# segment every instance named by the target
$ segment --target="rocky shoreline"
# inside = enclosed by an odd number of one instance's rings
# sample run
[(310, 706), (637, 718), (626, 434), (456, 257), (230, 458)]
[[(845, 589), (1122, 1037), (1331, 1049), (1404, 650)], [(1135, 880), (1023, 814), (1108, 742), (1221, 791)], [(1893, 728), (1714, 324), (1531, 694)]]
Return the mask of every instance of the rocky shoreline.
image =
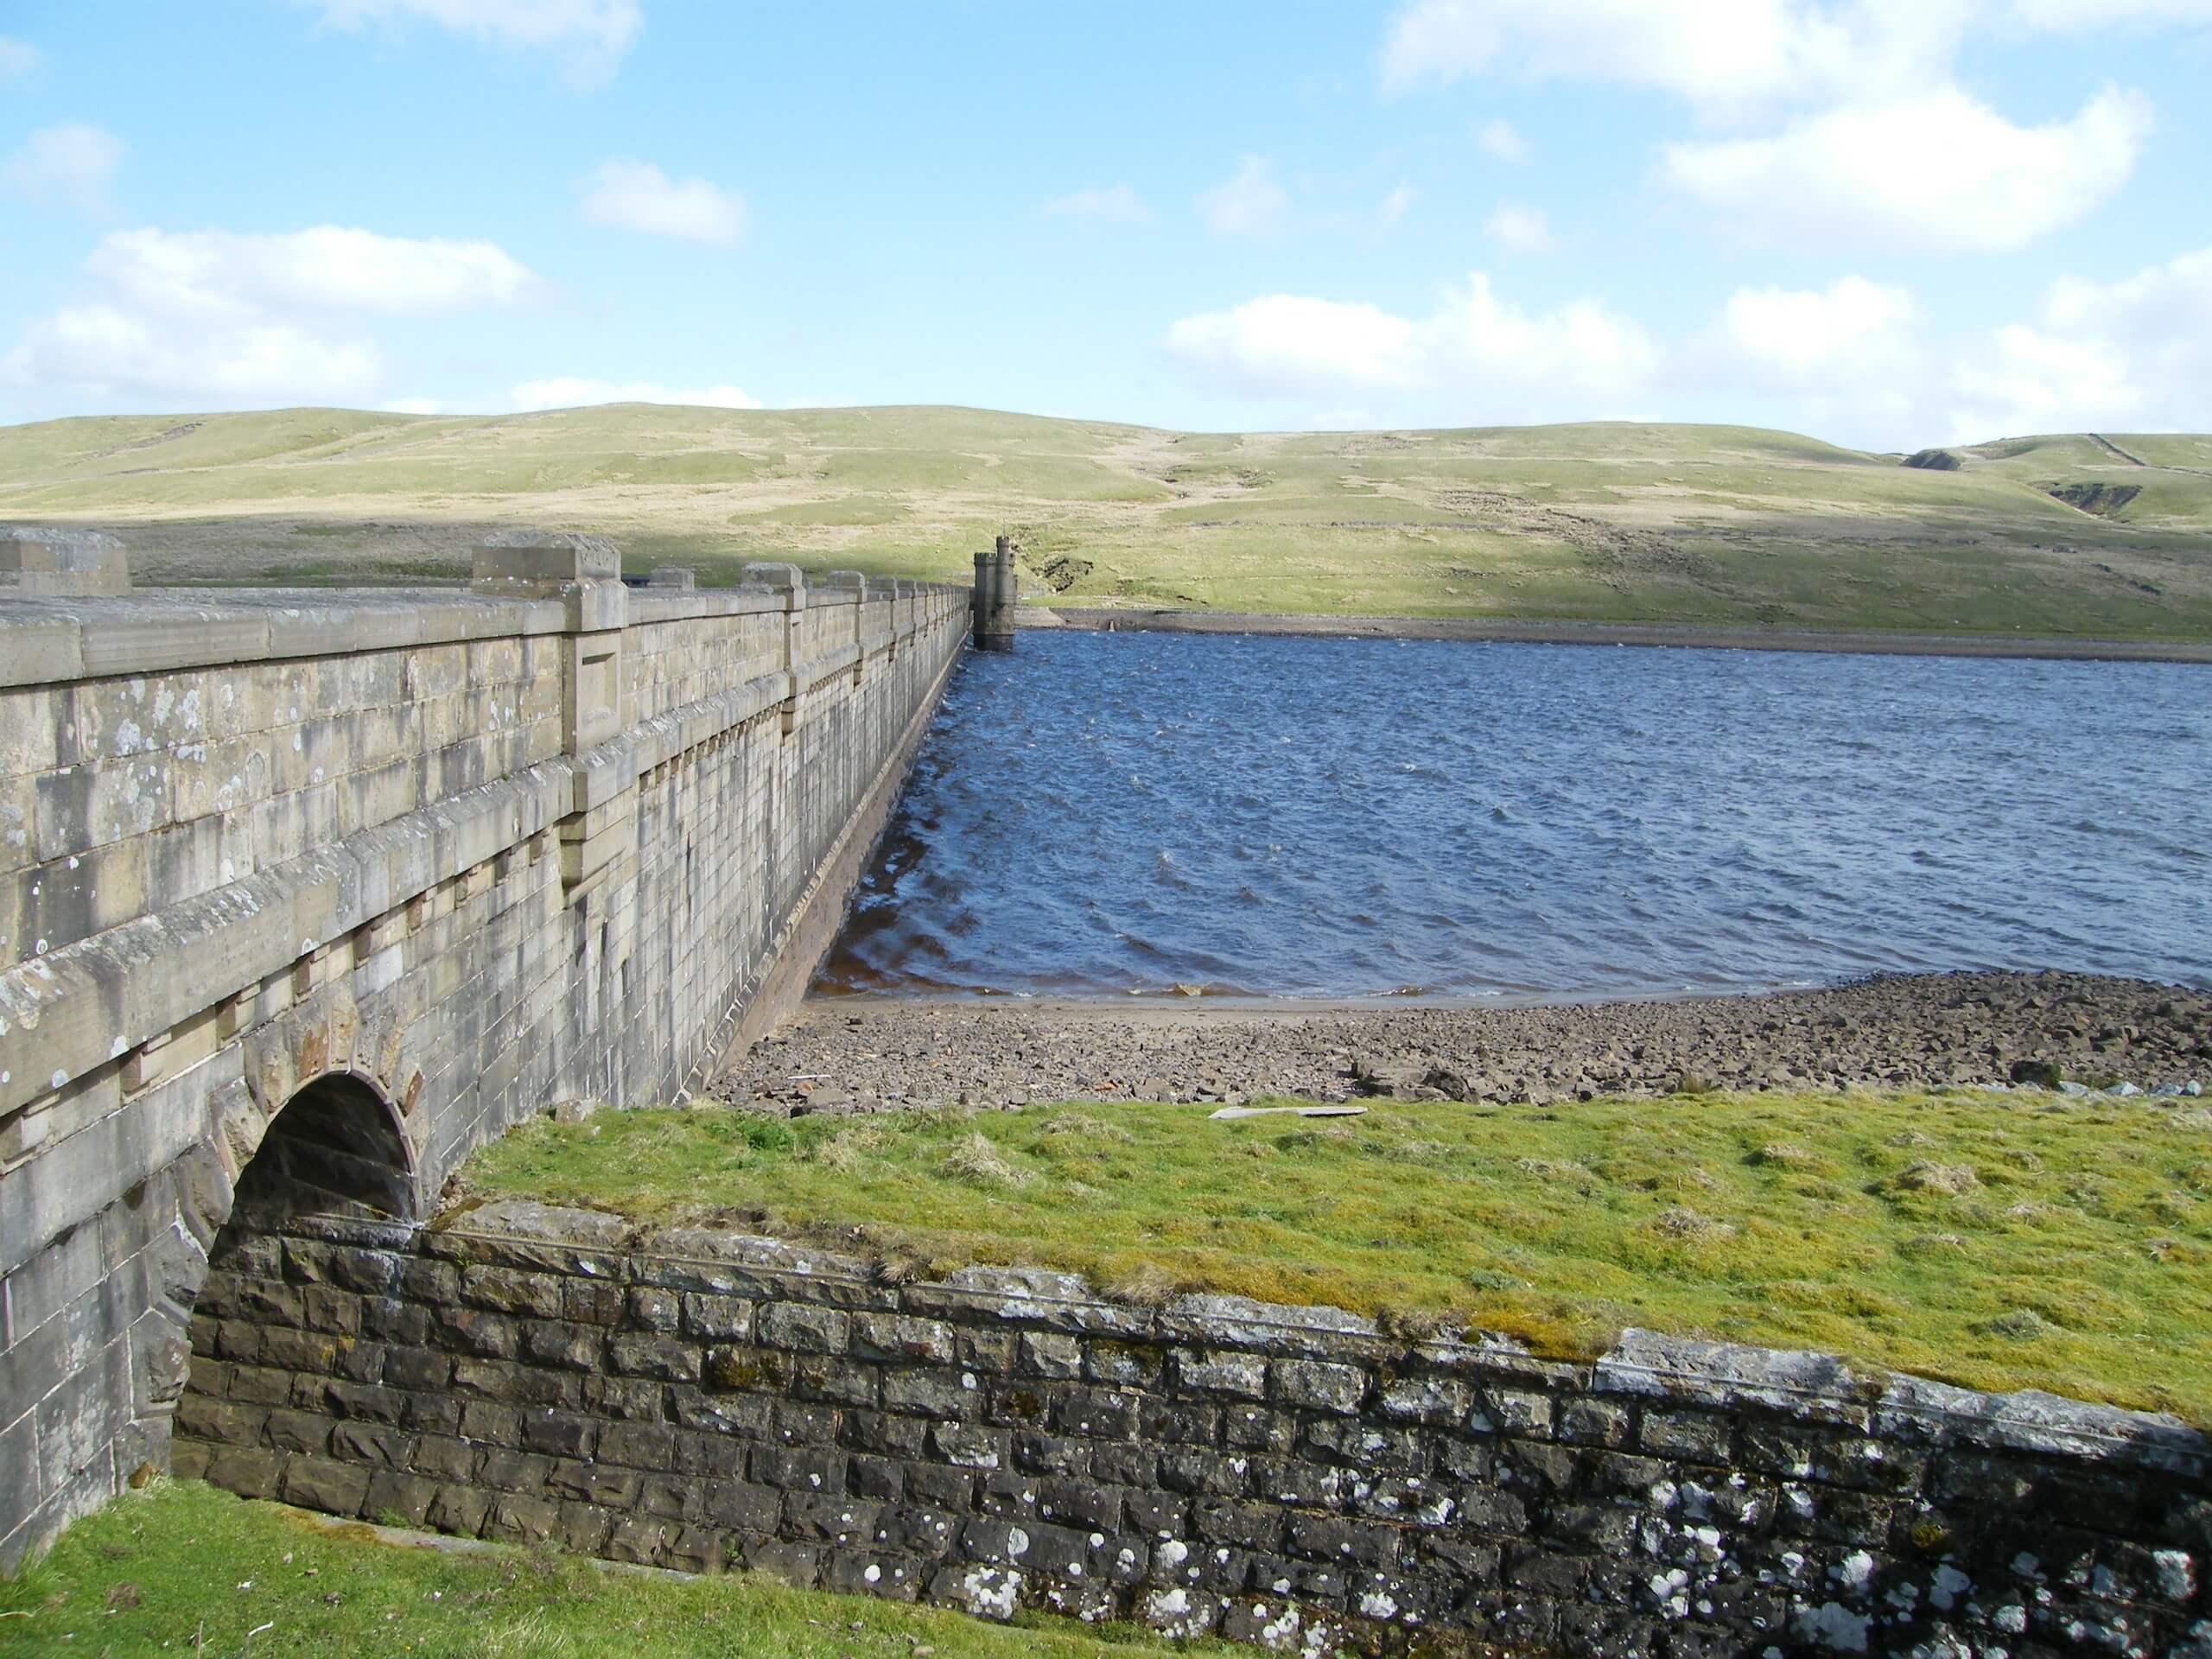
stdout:
[(750, 1051), (731, 1055), (709, 1092), (729, 1103), (785, 1113), (879, 1111), (941, 1103), (1002, 1108), (1065, 1098), (1238, 1102), (1258, 1094), (1291, 1094), (1333, 1100), (1372, 1094), (1541, 1103), (1602, 1093), (1661, 1094), (1688, 1090), (2010, 1084), (2015, 1077), (2188, 1096), (2212, 1085), (2212, 992), (2085, 974), (1987, 972), (1880, 977), (1828, 988), (1700, 999), (1515, 1007), (1243, 1004), (818, 997)]
[(1017, 616), (1020, 627), (1065, 627), (1088, 631), (1352, 637), (1594, 645), (1626, 645), (1866, 654), (2212, 664), (2212, 644), (2195, 641), (2094, 639), (2051, 636), (1954, 634), (1897, 632), (1852, 632), (1703, 625), (1546, 621), (1506, 619), (1223, 612), (1179, 608), (1113, 607), (1043, 604), (1024, 606)]

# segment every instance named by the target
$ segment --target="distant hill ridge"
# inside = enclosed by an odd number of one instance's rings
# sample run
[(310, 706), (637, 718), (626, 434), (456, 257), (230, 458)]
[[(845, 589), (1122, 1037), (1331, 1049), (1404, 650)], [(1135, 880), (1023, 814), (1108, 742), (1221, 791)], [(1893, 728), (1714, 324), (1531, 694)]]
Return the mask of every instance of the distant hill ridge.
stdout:
[(713, 583), (759, 558), (956, 580), (996, 531), (1017, 533), (1028, 591), (1074, 603), (1276, 611), (2197, 639), (2212, 638), (2212, 437), (2195, 435), (2053, 434), (1903, 454), (1872, 454), (1759, 428), (1616, 423), (1353, 433), (1200, 434), (942, 406), (747, 411), (631, 404), (505, 416), (414, 416), (317, 408), (235, 414), (86, 417), (0, 429), (0, 521), (100, 523), (126, 536), (141, 582), (416, 581), (465, 575), (468, 543), (487, 526), (523, 522), (594, 529), (615, 536), (637, 567), (681, 560)]

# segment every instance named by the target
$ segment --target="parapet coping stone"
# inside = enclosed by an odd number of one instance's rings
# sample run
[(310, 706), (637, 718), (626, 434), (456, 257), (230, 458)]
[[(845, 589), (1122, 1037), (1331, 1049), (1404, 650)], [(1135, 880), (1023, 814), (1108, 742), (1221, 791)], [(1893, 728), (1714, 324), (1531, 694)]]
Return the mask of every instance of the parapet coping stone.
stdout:
[[(446, 588), (138, 588), (123, 594), (51, 597), (0, 588), (0, 687), (31, 686), (86, 678), (456, 643), (569, 632), (569, 608), (560, 598), (480, 592), (459, 585)], [(640, 588), (628, 594), (630, 622), (671, 622), (784, 611), (789, 594), (758, 584), (727, 588)], [(817, 589), (822, 604), (851, 605), (862, 596), (857, 588)]]
[(2033, 1389), (1998, 1395), (1887, 1370), (1860, 1373), (1839, 1357), (1811, 1351), (1783, 1351), (1630, 1328), (1594, 1363), (1546, 1361), (1501, 1334), (1452, 1331), (1423, 1343), (1392, 1340), (1372, 1319), (1335, 1307), (1270, 1304), (1223, 1294), (1179, 1296), (1155, 1310), (1102, 1298), (1080, 1274), (1042, 1268), (970, 1266), (931, 1283), (886, 1286), (864, 1260), (767, 1236), (699, 1227), (646, 1229), (610, 1212), (501, 1199), (430, 1228), (453, 1241), (584, 1249), (595, 1255), (749, 1269), (778, 1279), (893, 1293), (898, 1307), (914, 1312), (965, 1310), (1086, 1334), (1314, 1354), (1407, 1354), (1439, 1369), (1503, 1373), (1512, 1380), (1720, 1412), (1748, 1408), (1815, 1426), (1844, 1428), (1934, 1449), (1978, 1448), (2145, 1467), (2194, 1479), (2212, 1469), (2212, 1439), (2174, 1416), (2076, 1401)]

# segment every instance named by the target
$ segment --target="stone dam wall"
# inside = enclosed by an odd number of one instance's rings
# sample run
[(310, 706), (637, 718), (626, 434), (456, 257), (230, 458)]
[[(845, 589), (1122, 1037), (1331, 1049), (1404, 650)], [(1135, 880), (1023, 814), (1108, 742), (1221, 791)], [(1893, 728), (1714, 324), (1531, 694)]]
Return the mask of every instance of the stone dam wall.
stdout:
[(968, 633), (964, 590), (756, 566), (741, 588), (696, 591), (681, 572), (626, 588), (613, 549), (591, 538), (518, 533), (486, 543), (467, 590), (119, 592), (117, 582), (48, 598), (29, 584), (0, 601), (0, 1568), (166, 1455), (207, 1250), (238, 1204), (419, 1218), (466, 1153), (554, 1100), (666, 1101), (701, 1077), (727, 1039), (801, 991)]
[(175, 1466), (245, 1494), (487, 1538), (555, 1541), (620, 1560), (695, 1571), (741, 1567), (842, 1591), (946, 1604), (998, 1619), (1028, 1606), (1311, 1654), (1783, 1656), (1879, 1653), (2011, 1659), (2079, 1655), (2212, 1656), (2208, 1440), (2171, 1419), (1852, 1372), (1835, 1359), (1630, 1334), (1596, 1363), (1545, 1363), (1501, 1343), (1395, 1339), (1347, 1313), (1196, 1297), (1148, 1309), (1102, 1300), (1065, 1274), (972, 1268), (938, 1283), (885, 1284), (857, 1262), (767, 1240), (686, 1229), (639, 1240), (615, 1217), (504, 1202), (419, 1228), (294, 1218), (276, 1232), (227, 1231), (194, 1319), (190, 1387), (180, 1408)]

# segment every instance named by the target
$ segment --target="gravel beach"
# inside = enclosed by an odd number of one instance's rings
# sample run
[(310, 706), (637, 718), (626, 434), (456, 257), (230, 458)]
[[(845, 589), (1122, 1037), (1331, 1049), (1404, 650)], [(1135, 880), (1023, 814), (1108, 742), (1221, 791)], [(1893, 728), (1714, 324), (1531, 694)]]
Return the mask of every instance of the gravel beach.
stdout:
[(2189, 1095), (2212, 1084), (2212, 993), (2096, 976), (1990, 972), (1882, 977), (1829, 988), (1698, 999), (1539, 1006), (1211, 1004), (1209, 1000), (1066, 1001), (815, 997), (780, 1030), (726, 1062), (709, 1092), (729, 1102), (779, 1112), (867, 1112), (944, 1102), (994, 1108), (1069, 1098), (1236, 1102), (1275, 1092), (1335, 1100), (1370, 1094), (1537, 1103), (1604, 1093), (1659, 1094), (1700, 1085), (1738, 1089), (2004, 1084), (2039, 1060), (2079, 1083)]

